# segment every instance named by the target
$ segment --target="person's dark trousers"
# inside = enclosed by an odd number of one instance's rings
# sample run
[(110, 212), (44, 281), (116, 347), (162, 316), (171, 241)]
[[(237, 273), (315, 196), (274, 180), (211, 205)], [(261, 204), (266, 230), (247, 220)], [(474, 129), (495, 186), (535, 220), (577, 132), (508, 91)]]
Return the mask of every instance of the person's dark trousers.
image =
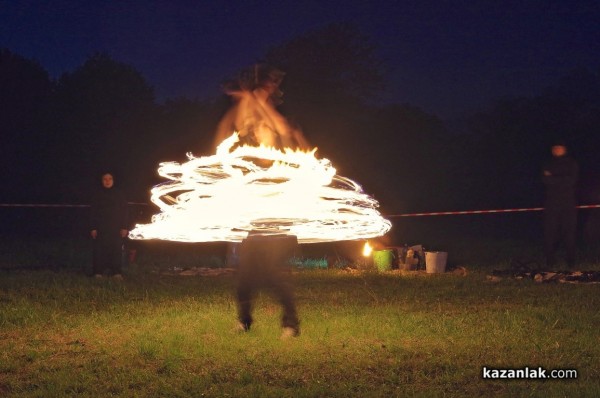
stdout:
[(98, 237), (94, 240), (93, 255), (93, 274), (103, 274), (106, 270), (111, 275), (121, 274), (122, 246), (123, 240), (119, 234), (109, 235), (99, 233)]
[(562, 242), (565, 248), (567, 265), (570, 267), (575, 264), (576, 242), (577, 210), (574, 204), (565, 205), (563, 204), (547, 204), (544, 211), (544, 247), (547, 266), (553, 266), (556, 261), (555, 254), (558, 244)]
[(282, 326), (299, 330), (299, 321), (297, 315), (294, 296), (291, 271), (288, 261), (293, 254), (297, 246), (297, 240), (296, 236), (280, 235), (263, 236), (259, 235), (251, 235), (242, 242), (240, 250), (240, 260), (238, 272), (237, 298), (238, 304), (238, 318), (247, 331), (253, 323), (252, 312), (252, 302), (257, 289), (266, 288), (270, 289), (283, 307)]

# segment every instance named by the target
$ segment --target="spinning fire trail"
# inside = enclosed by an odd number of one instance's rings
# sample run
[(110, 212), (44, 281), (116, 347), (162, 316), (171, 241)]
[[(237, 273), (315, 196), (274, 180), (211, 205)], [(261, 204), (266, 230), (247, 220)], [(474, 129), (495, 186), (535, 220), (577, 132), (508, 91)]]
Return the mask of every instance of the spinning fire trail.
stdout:
[(138, 224), (130, 233), (131, 239), (155, 239), (190, 242), (226, 241), (239, 242), (245, 239), (250, 231), (268, 234), (286, 234), (295, 235), (300, 243), (311, 243), (374, 238), (386, 234), (391, 229), (391, 223), (379, 214), (377, 201), (364, 193), (360, 185), (350, 179), (336, 175), (336, 170), (328, 159), (316, 159), (316, 148), (309, 152), (287, 148), (281, 150), (264, 146), (235, 146), (239, 139), (236, 132), (220, 144), (215, 155), (196, 157), (189, 153), (186, 163), (166, 162), (160, 164), (158, 173), (169, 181), (156, 186), (151, 191), (151, 201), (160, 208), (161, 212), (153, 216), (150, 224)]

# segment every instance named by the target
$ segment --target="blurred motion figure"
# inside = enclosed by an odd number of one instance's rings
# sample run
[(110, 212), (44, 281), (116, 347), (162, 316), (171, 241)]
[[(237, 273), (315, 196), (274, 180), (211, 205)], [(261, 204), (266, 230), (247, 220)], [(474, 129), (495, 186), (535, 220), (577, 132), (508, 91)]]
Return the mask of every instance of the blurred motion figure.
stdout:
[[(215, 137), (215, 147), (237, 131), (239, 138), (238, 145), (258, 146), (263, 145), (276, 148), (293, 148), (308, 149), (309, 145), (300, 131), (292, 127), (276, 108), (281, 102), (282, 92), (279, 88), (284, 75), (282, 71), (264, 64), (257, 64), (241, 73), (237, 80), (225, 87), (225, 92), (232, 98), (233, 104), (220, 121)], [(253, 324), (252, 310), (255, 293), (260, 289), (270, 289), (281, 305), (283, 312), (281, 322), (283, 338), (299, 336), (300, 331), (294, 296), (291, 271), (288, 262), (298, 244), (296, 236), (276, 234), (263, 234), (252, 230), (242, 243), (229, 243), (227, 252), (232, 254), (231, 259), (234, 260), (234, 254), (239, 253), (238, 265), (238, 278), (236, 290), (238, 313), (238, 330), (248, 332)]]
[(253, 323), (252, 310), (252, 304), (257, 290), (265, 288), (270, 289), (281, 305), (283, 310), (281, 325), (283, 329), (281, 338), (295, 337), (300, 334), (299, 323), (296, 308), (292, 280), (291, 267), (288, 262), (298, 245), (297, 236), (287, 235), (266, 235), (250, 232), (247, 238), (241, 243), (240, 260), (236, 293), (238, 308), (239, 331), (249, 331)]

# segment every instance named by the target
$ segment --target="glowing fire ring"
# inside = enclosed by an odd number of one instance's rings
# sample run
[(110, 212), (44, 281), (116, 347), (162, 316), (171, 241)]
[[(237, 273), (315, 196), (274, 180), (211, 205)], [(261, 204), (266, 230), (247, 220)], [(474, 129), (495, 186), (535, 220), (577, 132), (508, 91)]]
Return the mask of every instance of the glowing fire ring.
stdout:
[(188, 161), (184, 163), (166, 162), (160, 164), (158, 174), (170, 181), (155, 186), (151, 191), (151, 199), (162, 211), (153, 216), (150, 224), (139, 224), (129, 233), (131, 239), (155, 239), (190, 242), (226, 241), (239, 242), (246, 238), (250, 231), (259, 231), (265, 234), (285, 233), (297, 236), (299, 243), (310, 243), (373, 238), (385, 234), (391, 227), (391, 223), (377, 212), (378, 202), (363, 192), (361, 186), (352, 180), (338, 175), (328, 159), (316, 159), (316, 148), (309, 152), (287, 148), (283, 151), (268, 147), (240, 146), (231, 151), (238, 139), (237, 134), (233, 134), (218, 147), (214, 156), (195, 157), (188, 152)]

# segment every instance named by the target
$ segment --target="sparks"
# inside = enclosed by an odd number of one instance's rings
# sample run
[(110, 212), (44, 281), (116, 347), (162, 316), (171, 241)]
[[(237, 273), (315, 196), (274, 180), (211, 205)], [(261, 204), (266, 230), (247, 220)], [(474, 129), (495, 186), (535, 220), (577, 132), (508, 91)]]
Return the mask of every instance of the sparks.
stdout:
[(151, 201), (160, 208), (161, 212), (153, 216), (150, 224), (138, 224), (129, 235), (131, 239), (157, 239), (190, 242), (224, 241), (239, 242), (246, 238), (250, 231), (261, 231), (265, 233), (283, 233), (297, 236), (299, 243), (311, 243), (372, 238), (383, 235), (391, 228), (391, 223), (377, 212), (378, 202), (363, 192), (361, 186), (348, 178), (336, 175), (336, 170), (328, 159), (319, 159), (315, 156), (316, 148), (311, 151), (293, 150), (289, 148), (282, 150), (264, 146), (239, 146), (232, 149), (238, 141), (239, 136), (235, 133), (220, 144), (215, 155), (196, 157), (189, 153), (186, 163), (166, 162), (160, 164), (158, 174), (169, 180), (151, 189)]

